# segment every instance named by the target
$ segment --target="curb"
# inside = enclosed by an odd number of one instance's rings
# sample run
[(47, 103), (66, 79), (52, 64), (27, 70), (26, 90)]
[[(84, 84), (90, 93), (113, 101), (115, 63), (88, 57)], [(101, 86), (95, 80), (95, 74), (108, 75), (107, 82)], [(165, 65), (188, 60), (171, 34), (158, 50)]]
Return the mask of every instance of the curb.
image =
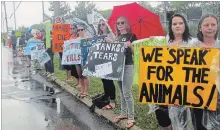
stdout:
[[(76, 97), (76, 95), (79, 91), (77, 90), (73, 87), (72, 87), (67, 83), (63, 81), (62, 81), (55, 76), (50, 74), (49, 74), (45, 76), (47, 77), (45, 78), (48, 78), (50, 82), (51, 81), (55, 82), (60, 87), (70, 93), (77, 99), (89, 107), (92, 105), (92, 101), (91, 98), (83, 98), (83, 99)], [(96, 107), (95, 111), (93, 112), (100, 116), (102, 116), (112, 123), (113, 124), (121, 128), (122, 129), (126, 129), (126, 126), (127, 120), (123, 120), (121, 121), (117, 124), (113, 123), (112, 121), (114, 117), (119, 116), (115, 114), (114, 114), (112, 110), (103, 110)], [(142, 130), (142, 129), (135, 125), (133, 127), (128, 130)], [(42, 74), (42, 72), (39, 72), (39, 74)]]

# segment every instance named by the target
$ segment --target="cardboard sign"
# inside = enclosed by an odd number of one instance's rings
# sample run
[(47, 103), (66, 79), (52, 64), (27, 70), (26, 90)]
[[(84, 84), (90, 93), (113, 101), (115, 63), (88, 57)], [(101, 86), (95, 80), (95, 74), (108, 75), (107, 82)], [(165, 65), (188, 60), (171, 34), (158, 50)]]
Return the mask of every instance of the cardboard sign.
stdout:
[(39, 54), (39, 58), (37, 59), (41, 66), (42, 66), (46, 63), (51, 59), (47, 52), (42, 52)]
[(134, 63), (134, 70), (133, 85), (138, 86), (139, 84), (139, 69), (140, 51), (139, 52), (140, 46), (166, 46), (167, 42), (166, 43), (166, 38), (161, 36), (157, 36), (152, 39), (147, 38), (145, 39), (138, 40), (133, 42), (134, 48), (134, 53), (133, 57)]
[(70, 24), (53, 24), (53, 36), (52, 40), (53, 44), (52, 42), (53, 45), (52, 50), (53, 48), (53, 52), (63, 52), (63, 47), (64, 41), (69, 40), (70, 38)]
[(211, 49), (189, 48), (163, 47), (140, 47), (140, 53), (139, 88), (139, 102), (143, 103), (147, 103), (169, 105), (175, 104), (182, 105), (189, 107), (205, 109), (216, 111), (217, 105), (217, 86), (215, 81), (217, 80), (217, 74), (213, 72), (210, 68), (212, 64), (214, 56), (218, 55), (218, 49)]
[(42, 41), (38, 40), (29, 40), (26, 47), (25, 46), (24, 54), (27, 55), (31, 55), (31, 48), (39, 44), (42, 44)]
[(105, 35), (101, 36), (99, 36), (85, 39), (81, 39), (81, 44), (82, 58), (82, 63), (80, 64), (84, 65), (85, 65), (85, 64), (89, 50), (89, 48), (93, 45), (97, 43), (103, 42), (105, 37), (107, 36)]
[(123, 78), (124, 67), (125, 61), (125, 57), (124, 53), (125, 49), (124, 47), (124, 43), (107, 43), (101, 42), (103, 43), (97, 43), (93, 45), (90, 49), (85, 66), (83, 66), (83, 75), (92, 77), (96, 77), (104, 79), (116, 80), (121, 81)]
[(32, 47), (31, 50), (31, 60), (37, 60), (38, 59), (40, 54), (43, 52), (45, 52), (45, 49), (44, 44), (39, 44), (37, 45)]
[(80, 39), (73, 39), (75, 40), (70, 40), (64, 41), (64, 49), (62, 57), (62, 65), (66, 65), (81, 64), (81, 54)]
[(48, 22), (47, 20), (45, 24), (46, 26), (46, 48), (51, 48), (51, 37), (50, 32), (51, 24), (49, 19)]

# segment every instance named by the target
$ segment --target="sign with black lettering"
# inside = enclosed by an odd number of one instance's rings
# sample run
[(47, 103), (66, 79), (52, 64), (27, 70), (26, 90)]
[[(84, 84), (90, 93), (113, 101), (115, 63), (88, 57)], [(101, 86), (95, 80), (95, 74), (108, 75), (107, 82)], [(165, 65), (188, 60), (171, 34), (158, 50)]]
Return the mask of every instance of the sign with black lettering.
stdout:
[(189, 48), (163, 47), (140, 47), (140, 56), (139, 91), (139, 102), (144, 103), (150, 103), (164, 105), (171, 105), (175, 104), (180, 105), (184, 105), (185, 107), (189, 107), (205, 109), (216, 111), (217, 105), (217, 86), (216, 82), (217, 78), (217, 73), (210, 69), (213, 61), (214, 56), (218, 55), (218, 49), (211, 49)]
[(98, 36), (90, 38), (82, 39), (81, 38), (81, 43), (80, 47), (81, 45), (82, 57), (82, 65), (84, 66), (86, 61), (89, 50), (89, 48), (93, 45), (97, 43), (103, 42), (105, 37), (108, 35), (101, 35), (103, 36)]
[(85, 66), (83, 66), (83, 75), (93, 77), (98, 77), (98, 78), (114, 80), (120, 81), (123, 79), (124, 65), (125, 61), (125, 57), (124, 50), (125, 52), (124, 43), (110, 43), (100, 42), (102, 43), (97, 43), (91, 47), (89, 52)]
[(64, 41), (69, 40), (70, 38), (70, 24), (53, 24), (53, 33), (52, 40), (53, 48), (52, 46), (53, 52), (63, 52), (63, 47)]

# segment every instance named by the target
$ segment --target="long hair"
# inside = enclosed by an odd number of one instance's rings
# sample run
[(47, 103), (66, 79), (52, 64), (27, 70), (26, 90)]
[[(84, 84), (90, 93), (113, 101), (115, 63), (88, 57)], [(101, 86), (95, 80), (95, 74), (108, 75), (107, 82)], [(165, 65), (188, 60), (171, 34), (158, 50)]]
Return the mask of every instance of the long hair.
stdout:
[[(218, 29), (218, 21), (217, 17), (213, 14), (205, 14), (207, 15), (203, 15), (200, 20), (198, 26), (197, 38), (202, 42), (204, 41), (204, 38), (202, 32), (200, 31), (201, 27), (201, 25), (203, 22), (205, 18), (211, 17), (215, 19), (216, 19), (217, 23), (217, 27)], [(216, 41), (218, 34), (218, 32), (220, 30), (217, 29), (217, 31), (214, 38), (215, 38)]]
[(178, 14), (175, 14), (170, 18), (169, 23), (169, 29), (168, 27), (169, 31), (169, 42), (175, 40), (175, 38), (172, 28), (172, 21), (174, 17), (178, 17), (182, 18), (185, 26), (185, 28), (184, 32), (182, 36), (184, 41), (187, 42), (188, 42), (189, 39), (191, 39), (191, 36), (189, 32), (189, 28), (187, 24), (186, 20), (182, 15)]
[[(100, 24), (101, 20), (103, 22), (105, 22), (105, 24), (107, 23), (102, 19), (99, 20), (98, 29), (98, 35), (103, 35), (103, 32), (100, 28)], [(108, 26), (106, 25), (107, 33), (110, 33)]]
[(123, 16), (119, 16), (116, 21), (115, 27), (116, 29), (117, 37), (121, 35), (121, 34), (117, 26), (117, 21), (119, 18), (123, 18), (125, 20), (126, 28), (127, 33), (131, 33), (132, 32), (131, 29), (130, 24), (127, 18)]

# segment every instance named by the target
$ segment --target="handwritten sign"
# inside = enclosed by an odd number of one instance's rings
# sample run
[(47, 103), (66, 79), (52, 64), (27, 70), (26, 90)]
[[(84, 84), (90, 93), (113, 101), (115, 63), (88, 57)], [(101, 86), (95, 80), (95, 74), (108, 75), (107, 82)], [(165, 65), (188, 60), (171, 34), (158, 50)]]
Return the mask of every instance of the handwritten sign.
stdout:
[(39, 54), (39, 58), (37, 59), (41, 66), (42, 66), (46, 63), (51, 59), (47, 52), (41, 52), (41, 54)]
[(32, 47), (31, 50), (31, 60), (37, 60), (38, 59), (40, 54), (43, 52), (45, 52), (45, 49), (44, 44), (37, 44), (37, 45)]
[(51, 37), (50, 33), (51, 23), (49, 19), (48, 22), (47, 20), (45, 24), (46, 26), (46, 48), (51, 48)]
[(105, 37), (107, 36), (105, 35), (101, 36), (93, 37), (91, 38), (81, 39), (81, 44), (82, 58), (82, 63), (80, 64), (84, 65), (85, 65), (85, 64), (89, 50), (89, 48), (93, 45), (97, 43), (103, 42)]
[(166, 38), (161, 36), (157, 36), (152, 39), (150, 39), (148, 38), (135, 41), (132, 43), (134, 46), (134, 53), (133, 57), (134, 61), (134, 72), (133, 85), (138, 86), (139, 84), (139, 72), (140, 74), (139, 70), (140, 52), (139, 50), (140, 46), (166, 46), (167, 42), (166, 43)]
[(103, 42), (101, 43), (97, 43), (93, 45), (90, 49), (85, 66), (83, 66), (83, 75), (92, 77), (96, 77), (106, 79), (121, 81), (123, 78), (123, 73), (125, 61), (125, 57), (124, 53), (125, 49), (124, 47), (124, 43), (107, 43)]
[(64, 41), (64, 49), (62, 57), (62, 65), (66, 65), (81, 64), (81, 56), (80, 39), (75, 39), (77, 40), (70, 40)]
[(24, 54), (27, 55), (31, 55), (31, 48), (39, 44), (42, 44), (42, 41), (38, 40), (29, 40), (26, 47), (25, 46)]
[(214, 74), (210, 68), (212, 64), (213, 58), (219, 53), (217, 49), (208, 49), (206, 50), (198, 48), (187, 48), (165, 47), (140, 47), (140, 58), (139, 91), (139, 102), (143, 103), (164, 104), (162, 105), (168, 104), (172, 105), (173, 104), (183, 105), (186, 107), (191, 107), (195, 108), (206, 109), (216, 111), (217, 105), (217, 86), (215, 81), (217, 80), (217, 74)]
[(63, 52), (63, 47), (64, 41), (69, 40), (70, 38), (70, 24), (53, 24), (53, 35), (52, 40), (53, 44), (52, 42), (53, 45), (52, 50), (53, 48), (53, 52)]

